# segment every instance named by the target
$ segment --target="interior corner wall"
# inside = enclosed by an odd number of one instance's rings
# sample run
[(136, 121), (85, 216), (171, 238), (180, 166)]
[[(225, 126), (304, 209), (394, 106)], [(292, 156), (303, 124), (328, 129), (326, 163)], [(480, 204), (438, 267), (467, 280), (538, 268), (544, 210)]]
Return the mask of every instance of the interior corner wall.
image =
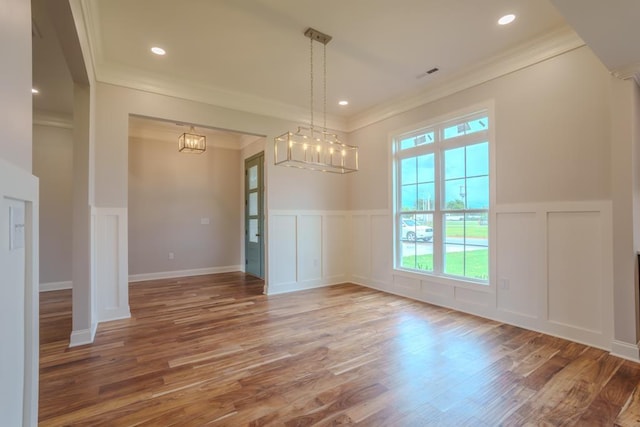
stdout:
[[(38, 365), (39, 361), (38, 294), (38, 180), (32, 174), (32, 100), (31, 17), (30, 2), (23, 0), (0, 0), (0, 56), (4, 59), (0, 76), (0, 161), (0, 269), (1, 273), (0, 300), (0, 409), (0, 419), (5, 426), (37, 426), (38, 402)], [(10, 206), (24, 208), (24, 247), (10, 246)], [(14, 230), (20, 230), (22, 215), (18, 215)]]
[[(608, 349), (613, 345), (613, 268), (611, 110), (611, 76), (589, 49), (582, 47), (427, 104), (350, 133), (349, 142), (360, 147), (361, 169), (350, 181), (351, 249), (350, 276), (352, 281), (387, 291)], [(393, 264), (393, 212), (391, 202), (391, 134), (488, 101), (494, 104), (495, 158), (491, 168), (496, 190), (496, 204), (491, 208), (492, 280), (488, 286), (475, 286), (452, 280), (440, 280), (395, 270)], [(631, 233), (630, 223), (625, 232)]]
[(242, 194), (239, 185), (229, 185), (241, 176), (240, 159), (240, 150), (221, 148), (209, 145), (203, 154), (179, 153), (175, 141), (171, 142), (137, 138), (129, 138), (129, 192), (128, 196), (129, 234), (129, 274), (131, 280), (145, 280), (151, 278), (185, 276), (195, 274), (234, 271), (241, 270), (240, 239), (242, 218), (241, 211)]
[[(634, 100), (633, 127), (633, 164), (632, 168), (633, 172), (633, 217), (634, 239), (634, 247), (636, 254), (636, 258), (640, 259), (640, 83), (633, 81), (632, 88)], [(635, 272), (634, 279), (636, 286), (636, 342), (640, 342), (640, 262), (634, 262), (634, 268)]]
[(41, 290), (52, 290), (70, 287), (72, 278), (71, 263), (73, 175), (73, 132), (70, 127), (39, 125), (33, 125), (33, 174), (40, 179), (40, 280)]
[(613, 236), (615, 329), (615, 344), (618, 348), (618, 353), (636, 358), (640, 357), (638, 346), (639, 337), (638, 320), (638, 284), (636, 280), (638, 267), (637, 244), (634, 239), (638, 225), (634, 224), (635, 210), (634, 201), (639, 184), (636, 180), (638, 172), (635, 156), (639, 142), (635, 139), (638, 133), (638, 93), (635, 82), (630, 80), (611, 79), (611, 110), (610, 114), (611, 128), (611, 149), (613, 220)]

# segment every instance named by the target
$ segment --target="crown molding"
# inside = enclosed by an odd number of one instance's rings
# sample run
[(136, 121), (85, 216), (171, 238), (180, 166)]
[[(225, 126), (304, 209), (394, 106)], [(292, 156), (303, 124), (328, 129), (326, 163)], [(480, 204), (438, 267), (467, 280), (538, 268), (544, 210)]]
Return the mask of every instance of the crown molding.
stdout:
[[(97, 81), (143, 91), (180, 98), (239, 111), (277, 118), (298, 123), (308, 123), (309, 117), (309, 110), (299, 107), (244, 93), (231, 91), (180, 79), (171, 78), (115, 64), (103, 64), (97, 68)], [(333, 115), (327, 115), (327, 127), (336, 130), (344, 130), (346, 125), (346, 119)], [(316, 112), (319, 118), (321, 113)]]
[(350, 117), (347, 123), (347, 132), (351, 132), (453, 94), (528, 67), (581, 47), (585, 45), (584, 41), (572, 30), (568, 27), (564, 27), (500, 54), (478, 64), (463, 72), (453, 76), (432, 87), (427, 88), (417, 93), (394, 100), (372, 108)]
[(640, 74), (640, 63), (636, 63), (630, 65), (612, 70), (612, 75), (620, 79), (624, 80), (633, 78), (637, 79)]
[(99, 28), (95, 22), (95, 15), (90, 14), (91, 11), (95, 11), (87, 0), (69, 0), (72, 13), (85, 65), (90, 84), (94, 84), (96, 80), (96, 54), (94, 50), (95, 46), (100, 46), (100, 42), (95, 40), (91, 37), (101, 34)]
[(73, 116), (71, 115), (65, 114), (42, 110), (33, 110), (33, 125), (47, 126), (54, 127), (69, 129), (73, 129)]

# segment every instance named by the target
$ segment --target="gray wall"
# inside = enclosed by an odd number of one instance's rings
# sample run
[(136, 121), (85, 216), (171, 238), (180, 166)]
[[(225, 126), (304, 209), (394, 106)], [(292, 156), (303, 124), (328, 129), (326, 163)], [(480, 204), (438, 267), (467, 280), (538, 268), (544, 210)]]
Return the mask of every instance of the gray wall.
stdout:
[[(240, 247), (242, 220), (241, 204), (242, 196), (240, 151), (209, 146), (203, 154), (178, 153), (177, 141), (171, 142), (134, 138), (129, 139), (129, 202), (129, 274), (133, 275), (207, 268), (237, 266), (241, 264)], [(201, 224), (202, 218), (209, 218), (210, 224)], [(169, 252), (174, 253), (174, 259), (168, 259)]]
[(33, 172), (40, 180), (40, 284), (63, 282), (70, 282), (72, 277), (71, 264), (73, 197), (73, 129), (49, 126), (33, 125)]

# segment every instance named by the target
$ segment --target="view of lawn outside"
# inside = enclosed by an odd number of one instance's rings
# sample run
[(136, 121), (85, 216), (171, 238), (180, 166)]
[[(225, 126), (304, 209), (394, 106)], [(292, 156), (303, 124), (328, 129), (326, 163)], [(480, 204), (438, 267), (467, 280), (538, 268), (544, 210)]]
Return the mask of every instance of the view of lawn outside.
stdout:
[[(445, 220), (444, 274), (488, 281), (489, 275), (488, 228), (485, 220), (471, 219), (454, 221)], [(400, 267), (425, 271), (433, 271), (433, 248), (432, 243), (424, 242), (403, 242), (403, 254)]]

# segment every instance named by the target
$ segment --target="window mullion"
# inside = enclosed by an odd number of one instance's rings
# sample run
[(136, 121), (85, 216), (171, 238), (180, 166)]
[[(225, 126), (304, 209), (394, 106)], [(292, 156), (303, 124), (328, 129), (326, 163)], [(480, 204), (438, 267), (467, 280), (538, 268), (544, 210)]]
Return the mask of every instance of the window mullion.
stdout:
[[(444, 272), (442, 267), (443, 263), (443, 244), (444, 236), (442, 212), (442, 189), (443, 185), (442, 174), (442, 151), (439, 146), (438, 149), (434, 151), (434, 167), (435, 181), (434, 190), (435, 194), (434, 201), (433, 230), (432, 248), (433, 254), (433, 270), (435, 274), (440, 275)], [(437, 133), (439, 136), (439, 128)]]

